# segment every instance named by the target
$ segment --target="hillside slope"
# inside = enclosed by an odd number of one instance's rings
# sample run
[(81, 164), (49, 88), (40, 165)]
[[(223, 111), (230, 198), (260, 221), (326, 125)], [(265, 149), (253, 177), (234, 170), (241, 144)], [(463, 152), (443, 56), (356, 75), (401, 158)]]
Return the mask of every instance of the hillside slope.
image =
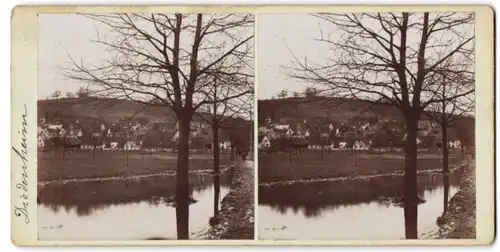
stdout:
[(360, 115), (368, 117), (373, 116), (393, 120), (400, 120), (403, 118), (401, 112), (396, 108), (387, 104), (373, 104), (367, 101), (356, 100), (340, 98), (329, 98), (320, 96), (318, 97), (305, 97), (264, 100), (258, 100), (258, 106), (259, 114), (258, 116), (259, 124), (263, 122), (266, 118), (270, 118), (274, 121), (283, 118), (301, 118), (305, 120), (315, 118), (322, 118), (338, 122), (347, 120), (355, 116)]
[(38, 100), (38, 118), (44, 117), (48, 120), (55, 118), (98, 118), (112, 122), (135, 115), (138, 118), (144, 117), (150, 120), (170, 121), (169, 119), (175, 120), (175, 115), (170, 109), (163, 107), (151, 107), (147, 108), (142, 104), (128, 100), (104, 99), (90, 97), (86, 98), (67, 98), (52, 100)]
[[(282, 121), (287, 124), (303, 124), (306, 120), (308, 124), (313, 124), (320, 128), (325, 127), (330, 123), (337, 124), (344, 123), (359, 117), (368, 118), (375, 117), (377, 121), (385, 120), (390, 121), (405, 122), (404, 116), (400, 110), (394, 106), (382, 103), (376, 104), (366, 101), (342, 98), (334, 98), (328, 97), (317, 96), (313, 97), (292, 97), (281, 99), (258, 100), (258, 124), (263, 126), (268, 118), (275, 123)], [(475, 143), (475, 118), (472, 116), (464, 116), (454, 122), (450, 127), (455, 127), (460, 139), (469, 143)], [(425, 120), (432, 119), (425, 113), (420, 117)]]

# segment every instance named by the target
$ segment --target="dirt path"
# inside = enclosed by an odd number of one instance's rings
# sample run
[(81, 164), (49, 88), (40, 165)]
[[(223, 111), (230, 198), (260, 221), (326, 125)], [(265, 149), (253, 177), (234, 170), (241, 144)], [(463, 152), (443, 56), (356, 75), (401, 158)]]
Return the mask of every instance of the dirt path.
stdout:
[(476, 238), (476, 218), (475, 177), (475, 161), (469, 158), (467, 168), (463, 174), (460, 186), (460, 190), (450, 199), (448, 206), (448, 211), (442, 214), (438, 219), (438, 224), (440, 227), (436, 238), (445, 239), (472, 239)]
[(247, 161), (237, 166), (234, 175), (229, 194), (222, 200), (221, 207), (217, 221), (218, 223), (211, 228), (207, 234), (207, 239), (254, 239), (254, 176), (253, 161)]

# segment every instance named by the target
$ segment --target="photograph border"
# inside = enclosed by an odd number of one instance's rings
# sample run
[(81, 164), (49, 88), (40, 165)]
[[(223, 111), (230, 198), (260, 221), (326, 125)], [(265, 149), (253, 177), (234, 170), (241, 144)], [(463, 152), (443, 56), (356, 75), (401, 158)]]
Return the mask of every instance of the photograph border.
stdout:
[[(110, 245), (114, 246), (147, 245), (262, 245), (431, 245), (484, 245), (493, 243), (495, 235), (495, 223), (494, 138), (495, 134), (494, 123), (494, 10), (488, 5), (316, 5), (312, 6), (302, 5), (230, 6), (199, 5), (187, 6), (103, 6), (72, 5), (49, 6), (17, 6), (11, 12), (11, 190), (11, 240), (15, 245), (54, 246), (97, 246)], [(37, 147), (36, 143), (37, 107), (37, 53), (38, 15), (50, 13), (68, 14), (81, 13), (127, 12), (179, 12), (208, 13), (212, 12), (237, 13), (250, 13), (256, 15), (254, 32), (258, 37), (258, 14), (263, 13), (359, 12), (388, 12), (390, 11), (435, 12), (442, 11), (475, 12), (475, 60), (476, 98), (475, 124), (476, 128), (476, 166), (483, 167), (476, 170), (476, 239), (436, 240), (333, 240), (329, 241), (307, 240), (259, 240), (256, 233), (254, 240), (184, 240), (150, 241), (43, 241), (37, 240), (37, 205), (35, 201), (37, 190)], [(255, 60), (254, 125), (257, 125), (258, 73), (257, 58), (259, 53), (257, 44), (254, 50)], [(257, 141), (254, 141), (254, 164), (255, 200), (258, 196), (258, 158)], [(255, 201), (255, 233), (258, 232), (258, 201)]]

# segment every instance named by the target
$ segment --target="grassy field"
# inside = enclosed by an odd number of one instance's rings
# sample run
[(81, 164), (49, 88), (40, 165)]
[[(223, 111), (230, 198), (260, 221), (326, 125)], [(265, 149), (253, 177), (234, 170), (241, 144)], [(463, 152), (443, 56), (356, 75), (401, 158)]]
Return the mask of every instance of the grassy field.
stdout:
[[(306, 179), (336, 177), (385, 174), (404, 170), (404, 153), (383, 153), (379, 154), (369, 153), (359, 153), (355, 154), (351, 152), (333, 152), (329, 153), (325, 151), (323, 161), (320, 152), (304, 152), (297, 155), (292, 155), (292, 160), (290, 164), (288, 153), (270, 154), (261, 154), (258, 158), (258, 164), (259, 182), (283, 181), (299, 179)], [(442, 163), (440, 153), (419, 153), (418, 166), (418, 170), (429, 169), (439, 169)], [(449, 165), (460, 163), (461, 159), (452, 152), (449, 159)]]
[[(175, 171), (177, 162), (176, 153), (161, 153), (142, 153), (132, 152), (128, 153), (128, 167), (127, 164), (127, 156), (125, 152), (96, 152), (95, 159), (91, 151), (80, 152), (76, 151), (70, 155), (66, 155), (63, 161), (62, 153), (46, 152), (38, 152), (38, 181), (46, 181), (67, 179), (93, 178), (115, 176), (125, 176), (142, 175), (158, 173), (169, 171)], [(211, 153), (206, 153), (202, 154), (193, 154), (190, 158), (190, 170), (197, 170), (212, 169), (213, 161)], [(229, 154), (221, 154), (220, 165), (222, 166), (230, 164)]]

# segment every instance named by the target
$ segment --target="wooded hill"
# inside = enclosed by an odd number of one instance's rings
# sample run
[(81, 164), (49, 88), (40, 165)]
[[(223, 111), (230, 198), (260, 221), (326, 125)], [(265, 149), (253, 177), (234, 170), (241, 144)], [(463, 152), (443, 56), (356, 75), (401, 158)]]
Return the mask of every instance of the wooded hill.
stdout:
[[(301, 123), (305, 121), (309, 123), (315, 122), (319, 128), (326, 128), (330, 122), (337, 126), (341, 123), (347, 123), (361, 117), (370, 122), (370, 118), (376, 118), (376, 122), (384, 120), (389, 121), (404, 122), (404, 117), (402, 113), (398, 108), (386, 103), (374, 103), (370, 101), (359, 100), (344, 98), (335, 98), (320, 96), (307, 96), (305, 97), (291, 97), (279, 99), (258, 100), (258, 121), (259, 125), (264, 125), (266, 120), (270, 118), (273, 123), (287, 122), (285, 123)], [(467, 141), (473, 141), (475, 129), (475, 121), (474, 117), (468, 116), (462, 116), (454, 125), (461, 133), (458, 134), (469, 136)], [(423, 113), (422, 120), (429, 120), (432, 118), (427, 113)], [(434, 117), (440, 115), (435, 113)]]

